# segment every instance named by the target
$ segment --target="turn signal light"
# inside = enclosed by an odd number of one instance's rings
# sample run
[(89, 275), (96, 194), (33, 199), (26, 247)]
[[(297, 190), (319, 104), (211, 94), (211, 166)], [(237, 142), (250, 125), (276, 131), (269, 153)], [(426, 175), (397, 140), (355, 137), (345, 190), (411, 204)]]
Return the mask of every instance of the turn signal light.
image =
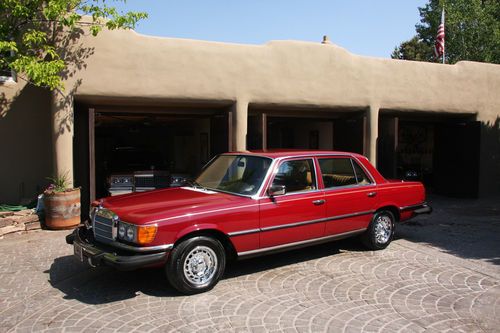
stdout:
[(149, 225), (145, 226), (138, 226), (137, 231), (137, 243), (140, 244), (146, 244), (150, 243), (154, 240), (157, 230), (157, 225)]

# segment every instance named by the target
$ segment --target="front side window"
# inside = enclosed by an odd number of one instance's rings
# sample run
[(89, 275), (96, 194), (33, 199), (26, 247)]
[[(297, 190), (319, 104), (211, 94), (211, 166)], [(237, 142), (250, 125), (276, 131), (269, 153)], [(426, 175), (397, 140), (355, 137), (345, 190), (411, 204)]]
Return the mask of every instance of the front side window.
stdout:
[(250, 196), (256, 194), (262, 183), (271, 163), (271, 159), (257, 156), (235, 155), (221, 155), (208, 165), (196, 179), (196, 183), (208, 189), (217, 190), (237, 194)]
[(303, 160), (298, 160), (286, 161), (281, 164), (275, 177), (272, 185), (280, 186), (284, 185), (287, 193), (299, 192), (304, 191), (313, 190), (317, 188), (313, 160), (311, 159), (305, 159)]
[(319, 160), (320, 167), (325, 188), (332, 188), (344, 186), (361, 185), (371, 184), (371, 182), (362, 169), (357, 163), (349, 158), (325, 158)]

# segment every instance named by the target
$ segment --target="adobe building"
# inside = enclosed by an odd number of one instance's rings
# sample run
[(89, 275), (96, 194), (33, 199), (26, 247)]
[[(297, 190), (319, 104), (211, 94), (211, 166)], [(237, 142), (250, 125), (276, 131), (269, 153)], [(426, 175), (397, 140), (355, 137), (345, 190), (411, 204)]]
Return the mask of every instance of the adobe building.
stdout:
[[(453, 196), (477, 197), (500, 194), (500, 65), (464, 62), (451, 65), (373, 58), (354, 55), (336, 45), (295, 41), (274, 41), (261, 45), (244, 45), (146, 36), (124, 30), (103, 32), (97, 37), (82, 37), (71, 48), (77, 62), (66, 74), (64, 94), (54, 93), (4, 78), (0, 92), (6, 99), (0, 120), (0, 202), (16, 203), (39, 194), (47, 183), (46, 177), (57, 171), (70, 173), (75, 185), (82, 187), (84, 206), (91, 200), (105, 194), (104, 187), (114, 151), (124, 147), (140, 147), (156, 153), (172, 173), (195, 174), (210, 157), (222, 152), (235, 150), (285, 148), (333, 149), (363, 153), (389, 178), (403, 178), (408, 171), (414, 171), (432, 192)], [(137, 163), (141, 162), (141, 153), (137, 153)]]

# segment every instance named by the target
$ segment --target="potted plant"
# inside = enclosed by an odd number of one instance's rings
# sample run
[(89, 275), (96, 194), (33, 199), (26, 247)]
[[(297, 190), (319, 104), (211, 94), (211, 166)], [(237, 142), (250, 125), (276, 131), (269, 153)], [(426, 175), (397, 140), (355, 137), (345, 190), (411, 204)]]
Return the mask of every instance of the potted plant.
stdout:
[(48, 229), (68, 229), (73, 228), (80, 223), (81, 206), (80, 199), (80, 188), (74, 188), (69, 186), (68, 176), (65, 172), (64, 174), (52, 178), (48, 178), (52, 183), (44, 192), (44, 196), (45, 224)]

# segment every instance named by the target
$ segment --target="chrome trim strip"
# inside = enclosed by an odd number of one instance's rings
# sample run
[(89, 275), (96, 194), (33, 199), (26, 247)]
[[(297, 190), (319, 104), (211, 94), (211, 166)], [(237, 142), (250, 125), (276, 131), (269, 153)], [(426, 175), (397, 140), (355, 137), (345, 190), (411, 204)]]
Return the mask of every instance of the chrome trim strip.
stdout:
[(245, 235), (260, 232), (265, 232), (294, 227), (301, 226), (318, 223), (332, 221), (349, 218), (359, 216), (373, 214), (376, 210), (369, 210), (371, 211), (366, 211), (348, 214), (341, 215), (330, 217), (318, 219), (292, 223), (288, 224), (273, 226), (257, 229), (252, 229), (239, 231), (228, 233), (229, 237)]
[(230, 232), (227, 234), (229, 237), (238, 236), (250, 234), (257, 233), (261, 231), (261, 229), (258, 228), (256, 229), (243, 230), (243, 231)]
[(363, 229), (359, 229), (339, 234), (328, 236), (301, 241), (264, 248), (260, 249), (241, 252), (238, 252), (238, 257), (242, 257), (257, 254), (264, 252), (274, 251), (287, 248), (296, 246), (305, 245), (309, 243), (321, 242), (325, 242), (331, 240), (348, 237), (352, 235), (358, 234), (366, 230), (366, 228), (361, 228)]
[(372, 210), (368, 211), (354, 213), (341, 215), (330, 217), (319, 219), (293, 223), (282, 225), (261, 228), (262, 233), (263, 232), (276, 230), (305, 225), (318, 223), (338, 220), (348, 218), (365, 215), (371, 214), (375, 212), (375, 210)]
[(328, 188), (324, 188), (323, 191), (327, 194), (341, 190), (355, 190), (357, 189), (361, 191), (364, 190), (368, 191), (372, 189), (371, 188), (377, 186), (374, 184), (366, 184), (364, 185), (349, 185), (332, 187)]
[(141, 253), (148, 252), (160, 251), (164, 251), (172, 249), (174, 245), (172, 244), (166, 244), (154, 246), (146, 247), (138, 247), (125, 244), (117, 242), (115, 242), (108, 244), (108, 245), (125, 250)]
[(308, 221), (298, 222), (282, 225), (273, 226), (262, 228), (261, 229), (262, 232), (270, 231), (288, 228), (313, 224), (324, 222), (331, 219), (329, 218), (321, 218), (323, 219), (310, 220)]

